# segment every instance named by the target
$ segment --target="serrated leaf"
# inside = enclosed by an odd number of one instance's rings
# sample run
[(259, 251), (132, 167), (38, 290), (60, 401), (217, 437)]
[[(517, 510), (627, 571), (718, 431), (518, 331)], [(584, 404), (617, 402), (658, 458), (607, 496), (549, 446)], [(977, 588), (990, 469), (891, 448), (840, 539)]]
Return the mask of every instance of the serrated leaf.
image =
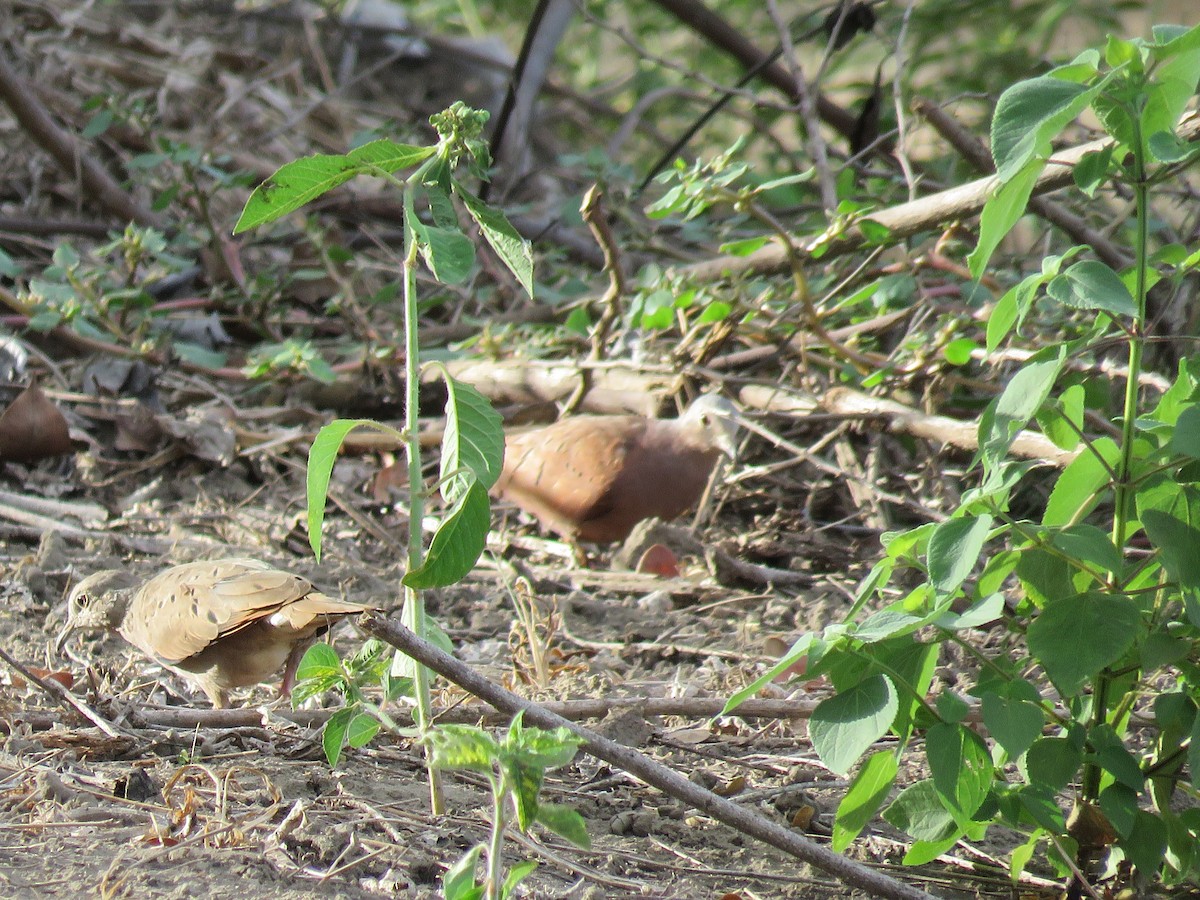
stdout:
[(504, 438), (501, 416), (493, 409), (489, 400), (468, 383), (447, 377), (446, 426), (443, 434), (441, 460), (441, 492), (446, 501), (453, 503), (468, 487), (469, 478), (463, 476), (448, 478), (450, 473), (463, 469), (471, 471), (486, 490), (494, 485), (503, 470)]
[(329, 644), (318, 642), (309, 647), (302, 658), (296, 670), (296, 680), (302, 680), (340, 676), (342, 672), (341, 662), (337, 654)]
[(454, 186), (455, 192), (479, 227), (485, 239), (517, 279), (530, 298), (534, 295), (532, 246), (521, 238), (502, 212), (493, 209), (455, 182)]
[(490, 504), (487, 489), (472, 477), (470, 485), (438, 527), (422, 565), (417, 570), (407, 572), (402, 581), (405, 586), (418, 589), (441, 587), (456, 583), (472, 570), (485, 546), (490, 520)]
[(234, 229), (234, 234), (271, 222), (297, 209), (359, 174), (380, 169), (391, 172), (417, 163), (431, 156), (435, 149), (397, 144), (386, 139), (367, 144), (345, 155), (313, 155), (283, 165), (251, 194)]
[(1025, 753), (1041, 734), (1045, 721), (1044, 713), (1037, 705), (1026, 700), (1004, 697), (989, 691), (982, 698), (982, 715), (989, 732), (1006, 752), (1010, 760), (1015, 760)]
[(939, 597), (948, 597), (958, 590), (977, 564), (994, 521), (992, 516), (968, 516), (952, 518), (938, 525), (930, 538), (928, 556), (930, 579)]
[(1107, 666), (1118, 661), (1133, 644), (1140, 624), (1140, 615), (1137, 605), (1128, 597), (1093, 592), (1085, 594), (1051, 600), (1028, 628), (1028, 643), (1030, 651), (1041, 664), (1062, 695), (1068, 697), (1076, 695), (1086, 682)]
[(866, 679), (855, 686), (821, 702), (814, 711), (810, 719), (809, 732), (814, 748), (827, 766), (837, 774), (845, 775), (866, 750), (887, 732), (899, 708), (899, 699), (890, 680), (881, 674)]
[(1111, 268), (1098, 260), (1084, 260), (1069, 267), (1066, 271), (1050, 280), (1046, 287), (1047, 294), (1066, 306), (1077, 309), (1101, 310), (1116, 316), (1135, 317), (1139, 311), (1128, 288)]
[(347, 729), (346, 740), (349, 746), (353, 748), (359, 748), (370, 742), (379, 731), (381, 724), (374, 716), (364, 712), (360, 712), (351, 719)]

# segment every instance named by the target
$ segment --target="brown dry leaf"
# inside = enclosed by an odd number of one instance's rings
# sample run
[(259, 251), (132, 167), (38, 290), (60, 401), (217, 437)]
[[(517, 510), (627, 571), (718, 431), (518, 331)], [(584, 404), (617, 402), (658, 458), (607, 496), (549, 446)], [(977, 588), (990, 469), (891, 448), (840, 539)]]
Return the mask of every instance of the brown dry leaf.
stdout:
[(60, 410), (34, 382), (16, 397), (0, 417), (0, 460), (25, 463), (68, 454), (73, 451), (67, 424)]
[(144, 403), (137, 401), (135, 405), (123, 407), (113, 418), (116, 431), (113, 448), (121, 451), (152, 452), (158, 449), (162, 442), (163, 430), (156, 421), (154, 412)]
[[(58, 670), (50, 670), (32, 666), (27, 666), (28, 670), (35, 676), (44, 680), (54, 680), (67, 689), (72, 688), (74, 683), (74, 675), (68, 671)], [(14, 673), (11, 677), (11, 684), (18, 689), (25, 689), (29, 684), (18, 674)]]
[(182, 418), (164, 414), (155, 417), (155, 421), (169, 435), (177, 440), (189, 454), (199, 459), (217, 463), (222, 466), (228, 466), (233, 462), (236, 452), (236, 439), (230, 420), (220, 411), (212, 409), (204, 410), (192, 408), (187, 410)]
[(746, 788), (747, 782), (744, 776), (738, 775), (727, 782), (717, 786), (713, 789), (713, 793), (723, 797), (733, 796), (742, 792)]
[(811, 805), (804, 805), (795, 811), (790, 820), (791, 825), (804, 831), (808, 831), (817, 810)]

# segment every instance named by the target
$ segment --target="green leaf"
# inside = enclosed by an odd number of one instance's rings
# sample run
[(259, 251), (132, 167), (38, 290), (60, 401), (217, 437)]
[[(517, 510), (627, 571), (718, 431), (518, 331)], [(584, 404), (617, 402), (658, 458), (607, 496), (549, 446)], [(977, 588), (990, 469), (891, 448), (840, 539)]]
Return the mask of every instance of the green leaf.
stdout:
[(978, 563), (994, 520), (991, 516), (964, 516), (949, 519), (937, 526), (929, 541), (928, 561), (930, 579), (939, 597), (949, 597), (957, 591)]
[(1164, 477), (1146, 483), (1137, 491), (1136, 500), (1139, 517), (1153, 545), (1158, 551), (1162, 567), (1183, 590), (1194, 591), (1200, 589), (1200, 555), (1195, 548), (1200, 547), (1200, 492)]
[(747, 700), (756, 696), (762, 688), (771, 683), (807, 655), (819, 639), (813, 632), (807, 632), (797, 639), (786, 653), (766, 672), (749, 685), (738, 691), (729, 698), (720, 715), (727, 715)]
[(484, 848), (483, 844), (478, 844), (473, 847), (449, 868), (443, 877), (443, 891), (445, 900), (478, 900), (483, 894), (483, 887), (476, 884), (475, 877), (479, 861)]
[(1051, 534), (1051, 543), (1070, 557), (1105, 572), (1118, 574), (1122, 568), (1122, 558), (1108, 534), (1093, 525), (1085, 524), (1077, 524)]
[(500, 898), (508, 898), (520, 883), (538, 867), (538, 862), (534, 860), (525, 860), (512, 864), (504, 880), (500, 894)]
[(1026, 753), (1024, 763), (1028, 781), (1032, 784), (1052, 792), (1059, 792), (1074, 780), (1083, 762), (1082, 752), (1069, 739), (1058, 737), (1044, 737), (1035, 741)]
[(330, 476), (340, 448), (347, 434), (357, 427), (369, 427), (395, 437), (403, 437), (395, 429), (372, 420), (351, 420), (341, 419), (330, 423), (320, 429), (310, 448), (306, 472), (307, 520), (310, 544), (319, 563), (321, 553), (321, 532)]
[(422, 565), (418, 569), (407, 572), (402, 581), (405, 586), (420, 589), (446, 586), (458, 582), (471, 571), (486, 545), (486, 539), (490, 522), (490, 504), (487, 489), (472, 476), (470, 485), (451, 509), (438, 527)]
[(306, 204), (357, 175), (381, 169), (390, 172), (416, 164), (432, 155), (435, 149), (397, 144), (386, 140), (372, 142), (344, 155), (313, 155), (283, 165), (251, 194), (234, 229), (234, 234), (274, 221)]
[(461, 474), (452, 478), (449, 474), (464, 469), (473, 474), (486, 490), (493, 486), (501, 474), (504, 454), (504, 437), (501, 416), (493, 409), (489, 400), (472, 386), (447, 375), (446, 426), (443, 434), (440, 472), (442, 497), (453, 504), (469, 487), (470, 478)]
[(964, 726), (940, 723), (930, 727), (926, 737), (926, 752), (934, 785), (946, 808), (965, 829), (988, 795), (993, 778), (993, 768), (987, 747), (975, 732)]
[(328, 643), (318, 642), (309, 647), (302, 658), (296, 670), (296, 677), (297, 681), (319, 678), (340, 677), (342, 673), (341, 662), (336, 652)]
[(728, 242), (720, 245), (719, 250), (723, 253), (740, 257), (747, 256), (760, 249), (773, 239), (769, 236), (759, 236)]
[(987, 202), (980, 214), (979, 239), (976, 247), (968, 257), (969, 270), (974, 279), (980, 280), (995, 249), (1024, 213), (1036, 182), (1045, 166), (1043, 161), (1035, 159), (1030, 161), (1009, 179), (1000, 183), (995, 193)]
[(1087, 106), (1105, 82), (1089, 86), (1046, 75), (1016, 83), (1006, 90), (998, 100), (991, 128), (991, 147), (1000, 180), (1008, 182), (1033, 159), (1048, 157), (1052, 139)]
[(970, 361), (973, 351), (977, 349), (978, 345), (973, 339), (964, 337), (952, 341), (945, 346), (942, 351), (944, 357), (951, 365), (960, 366), (966, 365)]
[(1086, 392), (1082, 385), (1076, 384), (1065, 388), (1051, 407), (1044, 407), (1037, 415), (1038, 422), (1046, 436), (1059, 448), (1066, 451), (1074, 450), (1080, 443), (1083, 426)]
[(350, 722), (356, 713), (355, 709), (351, 707), (345, 707), (336, 711), (326, 723), (322, 737), (322, 744), (328, 763), (331, 767), (336, 766), (345, 743), (345, 735)]
[(1085, 260), (1072, 265), (1063, 273), (1051, 279), (1046, 288), (1047, 294), (1066, 306), (1077, 309), (1095, 309), (1104, 311), (1116, 316), (1136, 316), (1138, 312), (1134, 299), (1125, 284), (1113, 270), (1102, 262), (1094, 260)]
[(1140, 624), (1140, 611), (1129, 597), (1093, 592), (1051, 601), (1030, 625), (1028, 632), (1029, 649), (1063, 696), (1070, 697), (1078, 693), (1085, 683), (1107, 666), (1119, 660), (1134, 643)]
[(454, 181), (455, 192), (479, 227), (485, 239), (513, 274), (531, 299), (534, 293), (532, 248), (528, 242), (524, 241), (502, 213), (491, 208), (460, 185)]
[(583, 817), (574, 809), (564, 805), (544, 803), (538, 806), (536, 820), (548, 829), (572, 842), (576, 846), (586, 849), (590, 847), (590, 840)]
[(1096, 762), (1118, 782), (1139, 793), (1145, 785), (1146, 779), (1138, 762), (1126, 747), (1111, 725), (1103, 723), (1091, 729), (1089, 740), (1092, 750), (1091, 759)]
[(1041, 523), (1048, 526), (1065, 526), (1083, 517), (1096, 506), (1104, 490), (1111, 482), (1111, 472), (1120, 459), (1120, 448), (1111, 438), (1103, 437), (1092, 442), (1091, 449), (1080, 454), (1060, 474), (1051, 493)]
[(989, 691), (982, 698), (982, 717), (989, 732), (1002, 747), (1010, 760), (1016, 760), (1029, 749), (1042, 732), (1045, 721), (1044, 713), (1036, 704), (1026, 700), (1004, 697)]
[(428, 731), (422, 740), (429, 748), (431, 762), (435, 767), (445, 769), (465, 769), (489, 774), (493, 772), (499, 753), (499, 746), (490, 734), (479, 727), (449, 724), (438, 726)]
[(883, 818), (917, 840), (938, 843), (959, 837), (963, 831), (943, 805), (932, 780), (925, 779), (910, 786), (900, 793), (894, 802), (883, 811)]
[(1168, 450), (1176, 455), (1191, 458), (1200, 458), (1200, 406), (1190, 405), (1180, 411), (1168, 445)]
[(809, 732), (814, 748), (827, 766), (837, 774), (845, 775), (864, 752), (887, 732), (899, 708), (898, 697), (890, 679), (882, 675), (874, 675), (849, 689), (821, 702), (813, 712), (809, 725)]
[(1060, 344), (1055, 348), (1035, 354), (1012, 377), (995, 403), (993, 415), (989, 424), (986, 416), (980, 421), (981, 456), (993, 466), (999, 466), (1017, 434), (1039, 410), (1049, 395), (1065, 361), (1065, 346)]
[(418, 248), (428, 268), (438, 282), (445, 284), (458, 284), (464, 282), (471, 273), (475, 260), (475, 245), (461, 230), (432, 227), (413, 222), (412, 227), (418, 238)]
[(1118, 845), (1143, 878), (1153, 880), (1162, 866), (1167, 845), (1167, 828), (1161, 817), (1150, 812), (1139, 810), (1136, 814), (1133, 827), (1128, 838), (1118, 838)]
[(838, 807), (833, 827), (832, 847), (835, 852), (842, 853), (868, 824), (885, 801), (898, 773), (898, 766), (894, 752), (882, 750), (871, 755), (862, 765)]
[(378, 732), (381, 726), (380, 721), (368, 713), (360, 712), (351, 719), (347, 728), (346, 739), (349, 746), (353, 748), (359, 748), (370, 742)]

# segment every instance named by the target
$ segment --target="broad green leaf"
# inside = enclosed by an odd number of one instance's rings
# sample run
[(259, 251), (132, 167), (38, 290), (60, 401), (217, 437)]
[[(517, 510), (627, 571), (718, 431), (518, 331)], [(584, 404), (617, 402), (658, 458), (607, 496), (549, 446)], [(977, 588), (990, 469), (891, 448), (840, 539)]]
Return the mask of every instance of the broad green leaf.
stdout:
[(414, 223), (412, 227), (418, 236), (420, 253), (430, 271), (440, 284), (459, 284), (466, 280), (472, 270), (475, 260), (475, 247), (472, 241), (458, 229), (440, 228)]
[(346, 739), (349, 746), (353, 748), (359, 748), (370, 742), (378, 732), (381, 726), (380, 721), (370, 714), (360, 712), (351, 719), (347, 728)]
[(458, 582), (473, 568), (485, 546), (490, 520), (490, 506), (487, 489), (479, 482), (472, 479), (470, 485), (438, 527), (422, 565), (417, 570), (407, 572), (402, 581), (405, 586), (415, 588), (443, 587)]
[(1093, 509), (1111, 482), (1111, 472), (1120, 459), (1120, 449), (1112, 439), (1103, 437), (1092, 442), (1091, 449), (1079, 454), (1059, 475), (1046, 506), (1041, 524), (1049, 526), (1065, 526), (1079, 520)]
[(1025, 754), (1023, 768), (1030, 784), (1051, 792), (1058, 792), (1074, 781), (1083, 761), (1083, 753), (1069, 739), (1060, 737), (1043, 737), (1035, 741)]
[(1082, 385), (1077, 384), (1066, 387), (1051, 406), (1044, 407), (1036, 416), (1044, 434), (1060, 449), (1068, 451), (1074, 450), (1080, 443), (1083, 427), (1086, 393)]
[(1161, 564), (1171, 578), (1184, 590), (1193, 591), (1200, 589), (1200, 526), (1200, 492), (1190, 486), (1180, 485), (1165, 477), (1145, 483), (1138, 491), (1136, 497), (1138, 515), (1153, 545), (1158, 551)]
[(883, 812), (883, 819), (918, 840), (934, 843), (946, 841), (961, 835), (963, 831), (942, 803), (932, 779), (925, 779), (906, 788)]
[(455, 192), (479, 227), (485, 239), (517, 279), (530, 297), (534, 295), (532, 246), (521, 237), (501, 212), (490, 207), (455, 182)]
[(902, 864), (906, 866), (921, 866), (929, 863), (951, 850), (959, 841), (960, 835), (956, 834), (938, 841), (927, 841), (919, 840), (914, 842), (908, 849), (902, 859)]
[(1137, 760), (1126, 747), (1111, 725), (1103, 723), (1091, 729), (1088, 739), (1092, 749), (1091, 758), (1120, 783), (1136, 792), (1140, 792), (1145, 784), (1145, 777)]
[(773, 239), (769, 236), (759, 236), (725, 243), (719, 246), (720, 252), (739, 257), (747, 256), (760, 249)]
[(986, 327), (986, 348), (989, 353), (993, 352), (1015, 327), (1018, 319), (1018, 306), (1017, 301), (1019, 285), (1014, 285), (997, 301), (988, 317)]
[(378, 422), (363, 419), (355, 420), (340, 419), (323, 426), (315, 438), (310, 448), (306, 472), (307, 518), (310, 545), (318, 562), (321, 555), (321, 532), (330, 476), (340, 448), (347, 434), (357, 427), (371, 428), (395, 437), (403, 437), (395, 429)]
[(1133, 644), (1140, 626), (1140, 611), (1129, 597), (1093, 592), (1075, 596), (1052, 600), (1033, 621), (1028, 630), (1028, 646), (1033, 655), (1042, 665), (1064, 698), (1075, 695), (1087, 681), (1107, 666), (1118, 661)]
[(1114, 782), (1106, 787), (1101, 793), (1099, 799), (1100, 808), (1119, 835), (1127, 836), (1131, 833), (1137, 813), (1139, 792), (1119, 783)]
[(938, 525), (929, 542), (928, 559), (930, 579), (939, 597), (948, 597), (957, 592), (978, 563), (994, 520), (989, 516), (952, 518)]
[(499, 477), (503, 466), (504, 442), (502, 418), (492, 407), (489, 400), (468, 383), (457, 380), (447, 375), (446, 426), (443, 434), (441, 460), (441, 491), (444, 498), (452, 503), (467, 489), (470, 479), (462, 474), (450, 479), (449, 474), (462, 469), (472, 472), (485, 489), (490, 489)]
[(253, 191), (232, 233), (237, 234), (277, 219), (297, 209), (357, 175), (381, 169), (390, 172), (416, 164), (432, 155), (435, 148), (404, 145), (381, 139), (343, 155), (313, 155), (285, 164)]
[(1066, 306), (1077, 309), (1092, 309), (1105, 311), (1115, 316), (1135, 317), (1138, 313), (1137, 307), (1129, 290), (1113, 270), (1098, 260), (1084, 260), (1073, 265), (1065, 272), (1050, 280), (1046, 288), (1047, 294)]
[(1045, 166), (1043, 160), (1033, 159), (1028, 162), (1007, 181), (999, 182), (996, 191), (986, 203), (980, 215), (979, 238), (976, 248), (968, 256), (969, 271), (976, 281), (981, 278), (995, 249), (1026, 211), (1027, 204), (1037, 180)]
[(336, 652), (328, 643), (318, 642), (309, 647), (302, 658), (297, 668), (295, 676), (297, 680), (303, 680), (336, 676), (341, 676), (342, 672), (341, 662)]
[(536, 821), (577, 846), (585, 849), (590, 847), (590, 840), (583, 817), (579, 812), (568, 806), (557, 804), (541, 803), (537, 808)]
[(448, 869), (443, 877), (443, 891), (445, 900), (479, 900), (483, 893), (483, 887), (475, 883), (475, 875), (482, 852), (486, 848), (481, 844), (476, 844)]
[(785, 672), (807, 655), (812, 647), (819, 639), (815, 633), (809, 632), (802, 635), (782, 657), (766, 672), (752, 683), (729, 697), (720, 715), (728, 715), (747, 700), (757, 696), (760, 690)]
[(500, 894), (500, 898), (508, 898), (519, 884), (538, 867), (538, 862), (534, 860), (525, 860), (513, 863), (505, 877)]
[(1041, 734), (1045, 721), (1045, 714), (1036, 704), (1025, 700), (1001, 696), (990, 691), (982, 697), (982, 717), (989, 732), (1004, 750), (1010, 760), (1017, 759), (1028, 750)]
[(1012, 377), (995, 403), (991, 420), (981, 419), (980, 428), (981, 456), (994, 467), (999, 466), (1016, 436), (1039, 410), (1049, 395), (1065, 361), (1065, 347), (1061, 344), (1053, 350), (1040, 352), (1028, 360)]
[(1074, 581), (1075, 569), (1061, 555), (1039, 547), (1031, 546), (1023, 549), (1015, 571), (1022, 587), (1032, 602), (1040, 608), (1047, 606), (1054, 599), (1075, 594)]
[(809, 732), (814, 748), (828, 767), (837, 774), (845, 775), (864, 752), (887, 732), (899, 708), (899, 700), (890, 679), (882, 675), (874, 675), (853, 687), (821, 702), (813, 712), (809, 725)]
[(1136, 814), (1133, 827), (1128, 837), (1118, 839), (1118, 845), (1141, 876), (1152, 881), (1162, 866), (1167, 844), (1167, 827), (1160, 816), (1140, 809)]
[(345, 743), (345, 737), (348, 726), (351, 720), (356, 714), (356, 710), (350, 707), (344, 707), (335, 712), (326, 723), (322, 737), (322, 743), (328, 764), (332, 767), (336, 766)]
[(488, 732), (473, 726), (447, 724), (437, 726), (426, 733), (423, 740), (429, 748), (432, 764), (438, 768), (451, 769), (463, 769), (491, 774), (499, 752), (498, 744)]
[(839, 854), (846, 849), (868, 824), (885, 801), (898, 773), (898, 766), (894, 752), (883, 750), (873, 754), (863, 763), (838, 807), (833, 827), (832, 849)]
[(997, 103), (991, 129), (991, 149), (1001, 181), (1009, 181), (1032, 160), (1049, 156), (1051, 142), (1065, 126), (1079, 114), (1099, 91), (1105, 81), (1092, 85), (1081, 84), (1047, 75), (1016, 83), (1002, 93)]
[(987, 747), (975, 732), (965, 726), (939, 723), (930, 728), (926, 736), (926, 752), (934, 785), (945, 807), (965, 829), (987, 796), (993, 779), (993, 766)]
[(1109, 535), (1093, 525), (1087, 524), (1077, 524), (1051, 534), (1051, 543), (1069, 556), (1103, 572), (1118, 573), (1122, 567), (1122, 560)]
[(1175, 455), (1193, 458), (1200, 458), (1200, 406), (1190, 405), (1180, 411), (1168, 445), (1168, 450)]

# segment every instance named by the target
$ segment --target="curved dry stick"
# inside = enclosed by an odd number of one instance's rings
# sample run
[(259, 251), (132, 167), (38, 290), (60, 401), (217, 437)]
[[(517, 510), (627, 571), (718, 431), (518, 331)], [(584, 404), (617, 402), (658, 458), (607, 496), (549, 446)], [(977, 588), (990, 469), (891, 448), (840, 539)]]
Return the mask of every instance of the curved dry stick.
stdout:
[(418, 637), (410, 630), (381, 614), (364, 614), (357, 622), (363, 629), (498, 709), (511, 715), (523, 710), (525, 722), (544, 729), (566, 728), (583, 739), (582, 750), (620, 768), (673, 797), (738, 830), (779, 849), (848, 884), (865, 890), (874, 896), (904, 900), (932, 900), (931, 895), (830, 850), (795, 831), (754, 814), (741, 806), (702, 788), (670, 769), (657, 763), (640, 753), (572, 723), (493, 683), (450, 655)]
[[(997, 177), (992, 175), (934, 194), (872, 213), (863, 217), (889, 229), (889, 243), (912, 236), (952, 220), (970, 217), (980, 212), (1000, 184)], [(790, 265), (788, 249), (772, 244), (744, 257), (722, 256), (678, 269), (679, 274), (700, 281), (722, 280), (734, 274), (779, 274), (787, 271)], [(1111, 139), (1105, 138), (1055, 153), (1037, 180), (1033, 190), (1035, 196), (1065, 187), (1073, 183), (1073, 168), (1086, 154), (1104, 149), (1111, 144)], [(831, 236), (820, 245), (826, 250), (821, 260), (857, 251), (867, 245), (867, 237), (851, 224), (846, 230)], [(1200, 138), (1200, 115), (1193, 115), (1179, 126), (1178, 135), (1183, 142), (1193, 142)], [(812, 257), (812, 239), (796, 236), (793, 241), (796, 251), (804, 258)]]
[(78, 174), (84, 192), (119, 217), (136, 222), (141, 225), (165, 228), (166, 220), (137, 203), (77, 142), (71, 134), (57, 125), (44, 107), (36, 100), (27, 84), (17, 74), (0, 51), (0, 95), (24, 130), (45, 150), (50, 154), (68, 175)]

